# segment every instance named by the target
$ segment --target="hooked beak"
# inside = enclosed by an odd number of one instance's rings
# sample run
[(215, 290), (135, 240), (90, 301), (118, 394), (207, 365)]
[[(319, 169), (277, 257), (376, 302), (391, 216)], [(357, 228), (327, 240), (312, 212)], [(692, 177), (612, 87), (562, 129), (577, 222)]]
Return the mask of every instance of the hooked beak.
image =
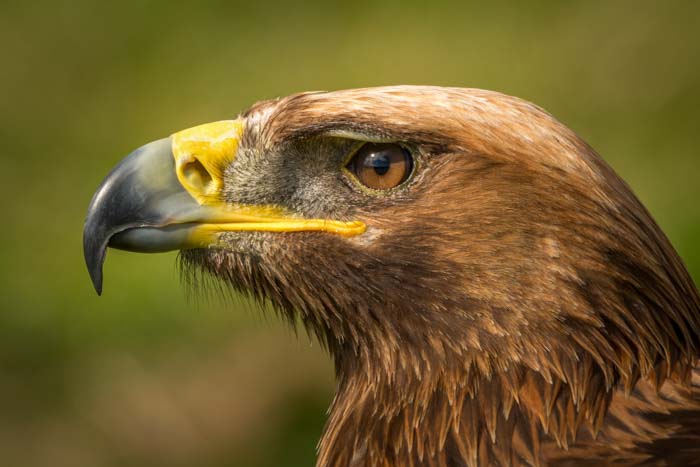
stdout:
[(101, 295), (103, 279), (102, 268), (108, 247), (138, 252), (155, 252), (216, 246), (221, 233), (232, 231), (268, 231), (283, 232), (316, 230), (351, 236), (364, 232), (365, 226), (361, 221), (347, 222), (323, 219), (305, 219), (292, 216), (276, 206), (254, 206), (227, 203), (222, 197), (225, 169), (235, 158), (243, 127), (241, 120), (232, 120), (212, 123), (182, 131), (171, 136), (142, 146), (123, 159), (105, 178), (92, 198), (84, 225), (83, 242), (86, 265), (97, 293)]

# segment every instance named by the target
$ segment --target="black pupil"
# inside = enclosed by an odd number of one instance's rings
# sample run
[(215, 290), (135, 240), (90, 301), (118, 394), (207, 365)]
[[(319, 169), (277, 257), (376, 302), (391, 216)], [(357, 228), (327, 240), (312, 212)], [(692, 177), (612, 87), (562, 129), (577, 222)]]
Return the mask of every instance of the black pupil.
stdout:
[(390, 155), (386, 152), (379, 152), (377, 153), (371, 153), (365, 161), (365, 166), (373, 168), (375, 172), (379, 175), (385, 175), (389, 171), (391, 163), (391, 159)]

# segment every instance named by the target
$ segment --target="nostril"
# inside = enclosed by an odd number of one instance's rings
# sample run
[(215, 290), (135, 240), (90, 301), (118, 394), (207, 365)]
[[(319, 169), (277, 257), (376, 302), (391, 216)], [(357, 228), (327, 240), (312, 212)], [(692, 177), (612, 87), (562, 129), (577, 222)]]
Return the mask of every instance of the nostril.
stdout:
[(184, 163), (181, 168), (181, 171), (188, 184), (193, 188), (203, 193), (206, 193), (210, 187), (213, 179), (209, 172), (199, 160), (196, 156), (192, 156), (190, 160)]

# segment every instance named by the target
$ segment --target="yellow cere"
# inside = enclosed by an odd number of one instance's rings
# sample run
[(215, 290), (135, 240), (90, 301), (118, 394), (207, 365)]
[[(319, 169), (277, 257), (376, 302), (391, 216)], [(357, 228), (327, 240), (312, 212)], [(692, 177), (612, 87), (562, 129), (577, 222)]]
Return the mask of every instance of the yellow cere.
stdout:
[(223, 187), (224, 170), (235, 158), (240, 140), (244, 127), (243, 121), (239, 119), (220, 121), (201, 125), (181, 131), (172, 135), (172, 152), (175, 159), (177, 177), (185, 189), (201, 204), (214, 204), (219, 200), (218, 195)]

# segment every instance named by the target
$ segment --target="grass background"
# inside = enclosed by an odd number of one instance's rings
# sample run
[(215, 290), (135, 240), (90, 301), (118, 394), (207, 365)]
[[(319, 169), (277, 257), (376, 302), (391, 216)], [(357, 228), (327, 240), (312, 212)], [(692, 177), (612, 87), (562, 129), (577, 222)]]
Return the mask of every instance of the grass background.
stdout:
[(0, 114), (2, 227), (0, 231), (0, 464), (23, 466), (310, 466), (333, 391), (332, 367), (317, 345), (265, 317), (248, 301), (191, 303), (186, 298), (174, 268), (175, 253), (147, 256), (111, 251), (107, 261), (104, 297), (95, 296), (82, 260), (81, 232), (85, 211), (92, 193), (108, 170), (134, 147), (196, 124), (229, 118), (256, 101), (300, 91), (394, 84), (429, 84), (488, 88), (524, 97), (546, 108), (588, 140), (634, 188), (672, 240), (697, 282), (700, 277), (700, 153), (698, 141), (700, 98), (700, 2), (654, 1), (429, 2), (409, 1), (331, 3), (327, 2), (135, 1), (9, 1), (0, 5)]

